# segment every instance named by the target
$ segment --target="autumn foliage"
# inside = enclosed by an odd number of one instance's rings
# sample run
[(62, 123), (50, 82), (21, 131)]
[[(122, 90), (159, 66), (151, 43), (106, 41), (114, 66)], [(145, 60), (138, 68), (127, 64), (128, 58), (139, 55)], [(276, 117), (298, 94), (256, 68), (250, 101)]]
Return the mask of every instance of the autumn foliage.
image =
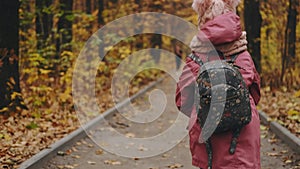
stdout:
[[(2, 165), (16, 168), (19, 164), (57, 140), (65, 136), (80, 126), (74, 108), (72, 97), (72, 75), (76, 60), (82, 48), (91, 35), (104, 25), (121, 17), (140, 12), (160, 12), (175, 15), (197, 25), (197, 16), (191, 7), (192, 1), (174, 0), (40, 0), (21, 0), (18, 12), (19, 26), (18, 37), (18, 53), (0, 46), (0, 78), (4, 77), (2, 70), (7, 62), (13, 62), (19, 66), (15, 71), (20, 71), (18, 80), (13, 77), (6, 77), (6, 81), (0, 80), (1, 89), (10, 84), (10, 91), (5, 94), (10, 100), (5, 104), (0, 102), (0, 161)], [(263, 95), (259, 108), (269, 114), (273, 119), (277, 120), (295, 134), (300, 136), (300, 45), (299, 2), (295, 0), (268, 0), (259, 2), (260, 13), (262, 18), (259, 38), (253, 41), (260, 41), (260, 58)], [(173, 52), (173, 38), (160, 35), (145, 34), (131, 37), (114, 46), (110, 46), (105, 49), (108, 53), (100, 63), (96, 79), (97, 85), (96, 92), (100, 102), (101, 113), (113, 106), (110, 90), (112, 76), (119, 63), (129, 55), (142, 49), (153, 48), (161, 48)], [(131, 94), (136, 92), (143, 86), (154, 80), (158, 79), (164, 73), (158, 70), (147, 70), (138, 74), (131, 82)], [(242, 2), (238, 8), (238, 12), (244, 21), (245, 6)], [(14, 99), (20, 100), (19, 108), (13, 108), (9, 106)], [(190, 52), (188, 46), (179, 43), (184, 52), (184, 57)], [(295, 26), (295, 39), (291, 40), (293, 28), (289, 26)], [(292, 22), (292, 13), (296, 11), (296, 22)], [(291, 50), (296, 49), (293, 56)], [(29, 110), (24, 109), (25, 105)]]

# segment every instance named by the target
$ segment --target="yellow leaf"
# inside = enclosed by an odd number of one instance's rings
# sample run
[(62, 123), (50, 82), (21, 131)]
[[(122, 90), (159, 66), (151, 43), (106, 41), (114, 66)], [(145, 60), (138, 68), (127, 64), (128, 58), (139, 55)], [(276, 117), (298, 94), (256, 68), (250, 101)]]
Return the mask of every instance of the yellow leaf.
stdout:
[(1, 113), (5, 112), (9, 110), (8, 107), (3, 107), (5, 108), (0, 109), (0, 113)]
[(287, 92), (287, 87), (283, 86), (282, 85), (281, 89), (283, 92)]
[(17, 96), (21, 96), (21, 94), (17, 92), (13, 92), (11, 95), (11, 99), (14, 100)]
[(66, 102), (70, 97), (70, 94), (68, 93), (63, 93), (59, 95), (59, 97), (62, 102)]
[(265, 88), (266, 93), (267, 92), (270, 92), (271, 90), (271, 88), (269, 86)]
[(121, 54), (120, 58), (123, 59), (127, 57), (127, 55), (123, 54)]
[(300, 90), (298, 91), (293, 95), (296, 97), (300, 97)]
[(11, 139), (10, 135), (6, 134), (4, 134), (4, 139), (6, 140), (10, 140)]
[(43, 74), (47, 74), (51, 72), (51, 70), (40, 69), (40, 73)]
[(92, 17), (93, 15), (94, 17), (98, 16), (99, 10), (98, 9), (96, 10), (92, 13)]
[(261, 125), (260, 125), (260, 130), (265, 131), (269, 129), (265, 126)]
[(300, 112), (299, 112), (295, 110), (289, 110), (288, 113), (289, 116), (296, 116), (300, 115)]

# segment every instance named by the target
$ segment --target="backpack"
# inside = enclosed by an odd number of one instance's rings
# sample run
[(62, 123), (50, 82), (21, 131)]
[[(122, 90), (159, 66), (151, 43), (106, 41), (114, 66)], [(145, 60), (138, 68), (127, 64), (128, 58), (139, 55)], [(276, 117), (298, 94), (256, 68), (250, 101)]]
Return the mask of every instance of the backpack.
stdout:
[(251, 120), (252, 115), (251, 111), (249, 93), (248, 89), (239, 70), (241, 67), (235, 65), (235, 61), (239, 54), (234, 55), (229, 59), (214, 60), (210, 61), (209, 58), (211, 56), (224, 57), (221, 52), (209, 52), (207, 55), (207, 60), (205, 63), (193, 53), (188, 56), (201, 66), (196, 81), (195, 101), (198, 121), (202, 129), (201, 136), (202, 141), (205, 142), (208, 155), (208, 165), (210, 169), (212, 165), (212, 147), (210, 137), (213, 134), (217, 134), (232, 131), (233, 135), (229, 150), (230, 154), (234, 154), (238, 138), (242, 127), (248, 124)]

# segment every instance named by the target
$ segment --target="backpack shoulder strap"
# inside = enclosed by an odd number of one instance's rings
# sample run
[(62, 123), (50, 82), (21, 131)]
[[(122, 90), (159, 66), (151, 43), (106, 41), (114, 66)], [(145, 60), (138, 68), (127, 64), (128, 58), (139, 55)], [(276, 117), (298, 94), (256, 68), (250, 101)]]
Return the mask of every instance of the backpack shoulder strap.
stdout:
[(236, 60), (239, 54), (233, 54), (235, 55), (231, 55), (231, 61), (234, 63)]
[[(189, 55), (187, 56), (189, 57), (198, 64), (202, 66), (204, 63), (202, 60), (193, 53), (192, 53)], [(231, 55), (229, 59), (226, 59), (226, 62), (231, 63), (235, 63), (236, 60), (239, 55), (239, 53), (236, 54), (232, 55)], [(219, 53), (218, 51), (218, 54), (222, 54), (221, 52)], [(207, 59), (208, 61), (208, 58)]]
[(230, 58), (226, 59), (224, 60), (229, 63), (234, 64), (238, 56), (238, 54), (233, 54), (235, 55), (230, 55)]
[(225, 61), (232, 63), (236, 63), (235, 62), (238, 57), (243, 51), (232, 55), (230, 55), (230, 58)]
[(192, 53), (187, 57), (189, 57), (194, 61), (201, 66), (204, 64), (203, 61), (198, 57), (194, 55), (196, 54)]

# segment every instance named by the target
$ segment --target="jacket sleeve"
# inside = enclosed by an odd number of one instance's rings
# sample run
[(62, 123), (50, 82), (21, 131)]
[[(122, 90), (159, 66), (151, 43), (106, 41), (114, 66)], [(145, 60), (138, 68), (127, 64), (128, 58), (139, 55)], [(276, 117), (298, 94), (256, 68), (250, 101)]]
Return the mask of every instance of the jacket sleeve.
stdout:
[(256, 105), (258, 104), (261, 96), (260, 91), (260, 77), (256, 69), (253, 61), (249, 53), (247, 52), (245, 52), (239, 55), (236, 61), (236, 64), (240, 66), (242, 69), (241, 68), (241, 73), (248, 88), (250, 93), (254, 100)]
[(175, 96), (176, 101), (176, 105), (180, 111), (189, 117), (190, 117), (194, 106), (194, 99), (195, 85), (195, 81), (196, 77), (199, 67), (199, 65), (195, 63), (189, 58), (187, 58), (187, 61), (182, 73), (177, 84), (176, 93), (176, 98)]
[(176, 104), (179, 110), (187, 116), (190, 117), (191, 115), (192, 110), (194, 105), (194, 97), (193, 86), (189, 86), (182, 88), (181, 88), (177, 86), (176, 95)]

